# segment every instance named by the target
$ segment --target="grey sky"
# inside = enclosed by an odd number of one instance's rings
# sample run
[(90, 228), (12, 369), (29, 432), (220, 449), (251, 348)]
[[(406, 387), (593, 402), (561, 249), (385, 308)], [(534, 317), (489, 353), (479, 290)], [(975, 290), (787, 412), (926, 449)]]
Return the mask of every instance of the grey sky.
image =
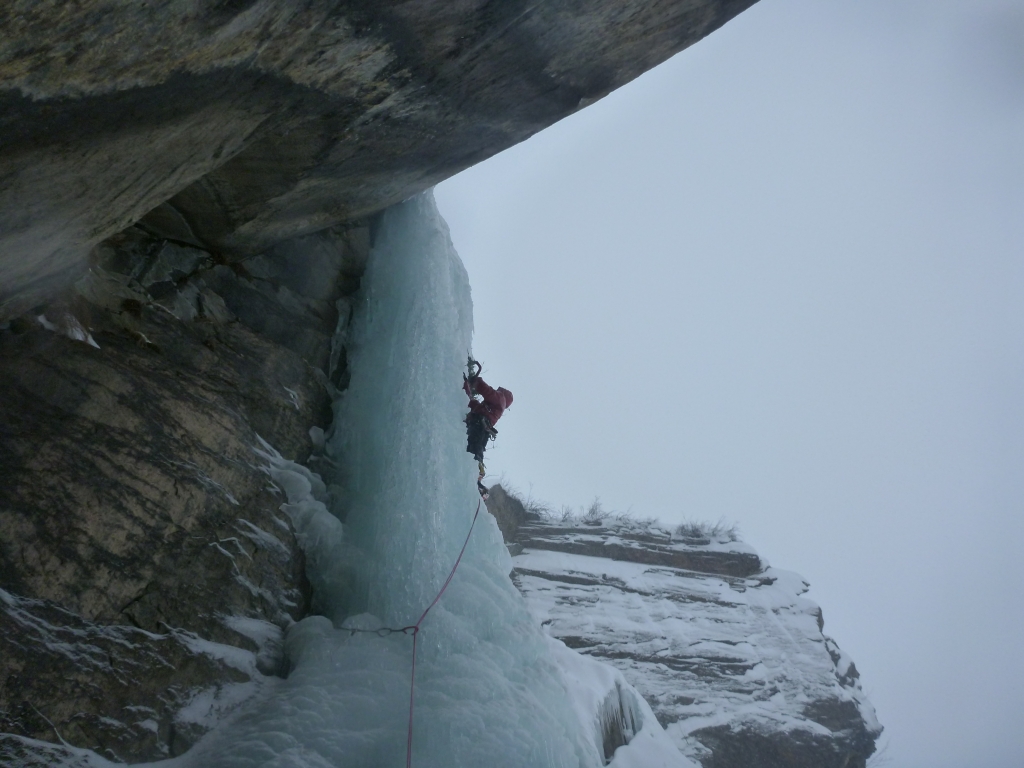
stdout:
[(1024, 200), (1024, 2), (1015, 1), (764, 0), (725, 28), (609, 98), (439, 187), (436, 196), (473, 281), (477, 329), (475, 348), (489, 378), (516, 393), (488, 467), (553, 504), (582, 505), (599, 495), (607, 507), (668, 519), (727, 517), (774, 564), (806, 575), (825, 612), (826, 628), (855, 659), (887, 731), (887, 763), (900, 768), (1020, 768), (1024, 763)]

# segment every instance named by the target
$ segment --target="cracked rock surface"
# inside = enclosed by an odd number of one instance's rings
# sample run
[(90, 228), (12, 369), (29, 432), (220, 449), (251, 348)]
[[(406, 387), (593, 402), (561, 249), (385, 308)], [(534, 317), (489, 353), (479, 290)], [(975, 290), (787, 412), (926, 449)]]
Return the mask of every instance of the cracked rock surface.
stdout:
[(261, 437), (287, 457), (305, 461), (316, 449), (310, 426), (330, 427), (330, 391), (345, 380), (344, 350), (336, 348), (335, 333), (348, 320), (347, 294), (356, 288), (368, 246), (368, 234), (359, 229), (320, 233), (297, 247), (281, 246), (228, 269), (203, 250), (131, 231), (103, 244), (85, 278), (58, 300), (0, 330), (0, 540), (0, 734), (0, 760), (26, 760), (24, 737), (90, 748), (110, 758), (134, 762), (179, 754), (223, 717), (282, 673), (281, 631), (309, 611), (310, 592), (297, 539), (260, 453)]

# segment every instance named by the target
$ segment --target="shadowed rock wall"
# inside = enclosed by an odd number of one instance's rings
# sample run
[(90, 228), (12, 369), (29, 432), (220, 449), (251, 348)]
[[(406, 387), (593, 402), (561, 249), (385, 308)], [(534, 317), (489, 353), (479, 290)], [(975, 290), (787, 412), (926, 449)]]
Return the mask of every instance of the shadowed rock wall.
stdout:
[(255, 255), (277, 242), (380, 211), (517, 142), (599, 98), (721, 26), (755, 0), (558, 0), (533, 4), (518, 0), (346, 0), (126, 3), (109, 0), (58, 3), (17, 0), (0, 5), (0, 321), (23, 312), (78, 276), (91, 246), (142, 219), (151, 232), (234, 258)]
[(263, 437), (288, 458), (316, 462), (323, 433), (309, 426), (330, 427), (330, 393), (348, 377), (341, 345), (370, 242), (366, 226), (319, 232), (230, 266), (218, 263), (209, 252), (131, 229), (101, 244), (87, 273), (56, 302), (0, 331), (0, 654), (0, 764), (11, 764), (44, 754), (18, 738), (66, 742), (120, 760), (139, 761), (178, 754), (283, 671), (282, 631), (309, 612), (311, 597), (296, 536), (260, 454)]

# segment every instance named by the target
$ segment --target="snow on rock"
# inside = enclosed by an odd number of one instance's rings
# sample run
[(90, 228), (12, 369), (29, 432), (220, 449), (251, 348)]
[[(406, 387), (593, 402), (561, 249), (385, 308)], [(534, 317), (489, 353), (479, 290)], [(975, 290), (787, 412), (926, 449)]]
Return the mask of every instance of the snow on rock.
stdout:
[[(300, 353), (240, 323), (182, 322), (157, 304), (189, 280), (209, 277), (210, 269), (188, 278), (187, 271), (210, 260), (200, 252), (168, 258), (173, 249), (135, 231), (97, 251), (97, 264), (80, 280), (76, 290), (0, 330), (0, 589), (0, 766), (28, 764), (33, 742), (66, 742), (124, 763), (151, 760), (185, 752), (217, 718), (283, 670), (283, 629), (308, 612), (309, 591), (297, 538), (252, 447), (260, 433), (290, 458), (308, 457), (312, 444), (307, 430), (330, 412), (328, 389)], [(310, 312), (306, 319), (278, 312), (268, 302), (259, 307), (263, 318), (322, 341), (311, 360), (327, 359), (337, 317)], [(249, 654), (260, 677), (191, 647), (191, 637)], [(300, 272), (298, 260), (276, 259), (282, 271)], [(337, 255), (335, 273), (362, 257)], [(102, 349), (91, 347), (82, 329), (95, 336)]]
[(96, 349), (100, 348), (89, 331), (85, 329), (77, 318), (69, 312), (64, 312), (59, 317), (57, 323), (51, 322), (44, 313), (37, 316), (38, 323), (46, 330), (63, 335), (73, 340), (83, 342)]
[(852, 663), (823, 632), (819, 606), (801, 596), (809, 585), (797, 574), (765, 566), (749, 546), (728, 537), (682, 540), (670, 530), (623, 520), (557, 520), (533, 517), (517, 530), (517, 541), (524, 550), (513, 558), (516, 581), (532, 611), (552, 635), (572, 648), (613, 665), (640, 692), (681, 752), (708, 768), (851, 768), (864, 765), (881, 730)]
[(581, 723), (589, 727), (599, 751), (609, 768), (698, 768), (698, 764), (684, 757), (661, 726), (647, 702), (616, 668), (574, 651), (555, 638), (549, 638), (552, 654), (571, 693), (572, 704)]
[[(79, 765), (85, 752), (63, 750), (13, 730), (24, 709), (43, 719), (64, 747), (70, 747), (65, 737), (93, 736), (96, 751), (116, 760), (122, 755), (143, 748), (160, 756), (182, 751), (276, 680), (268, 675), (280, 665), (280, 629), (268, 622), (241, 616), (222, 617), (225, 624), (253, 640), (256, 651), (205, 639), (187, 630), (167, 626), (161, 635), (135, 627), (91, 622), (48, 601), (15, 596), (0, 588), (0, 652), (8, 656), (15, 670), (6, 682), (9, 690), (20, 694), (19, 678), (31, 679), (36, 686), (65, 684), (71, 693), (57, 706), (48, 707), (50, 718), (38, 709), (27, 696), (12, 697), (9, 705), (0, 712), (0, 765), (21, 768), (36, 765)], [(138, 688), (149, 685), (160, 692), (157, 698), (139, 698)], [(82, 698), (98, 700), (101, 706), (82, 706)], [(138, 704), (141, 699), (154, 706)]]

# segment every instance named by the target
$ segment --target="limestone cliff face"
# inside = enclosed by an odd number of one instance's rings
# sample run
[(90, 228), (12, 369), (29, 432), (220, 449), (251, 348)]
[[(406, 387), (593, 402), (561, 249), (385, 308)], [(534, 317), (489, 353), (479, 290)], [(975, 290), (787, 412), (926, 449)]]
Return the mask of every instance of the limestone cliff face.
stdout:
[(681, 752), (708, 768), (863, 768), (882, 729), (861, 688), (854, 664), (824, 632), (819, 606), (800, 596), (808, 587), (799, 575), (766, 566), (750, 547), (721, 532), (673, 531), (654, 524), (596, 514), (580, 519), (555, 520), (528, 514), (519, 501), (496, 486), (487, 502), (511, 542), (515, 581), (537, 619), (568, 646), (614, 665), (645, 698)]
[(302, 554), (288, 518), (277, 510), (284, 499), (266, 474), (261, 438), (294, 460), (314, 459), (320, 434), (310, 425), (330, 426), (329, 393), (346, 378), (344, 355), (331, 345), (350, 314), (348, 295), (357, 287), (370, 242), (367, 227), (322, 232), (227, 268), (199, 249), (129, 231), (103, 244), (90, 270), (62, 300), (0, 332), (0, 644), (0, 735), (0, 763), (35, 753), (18, 737), (67, 742), (115, 759), (136, 761), (177, 754), (282, 672), (281, 632), (310, 610)]
[(275, 243), (377, 212), (517, 142), (602, 96), (716, 29), (755, 0), (604, 0), (582, 3), (565, 0), (532, 4), (516, 0), (347, 0), (123, 3), (113, 0), (55, 3), (15, 0), (0, 9), (0, 320), (31, 308), (80, 274), (91, 246), (141, 220), (149, 230), (235, 259), (260, 253)]

